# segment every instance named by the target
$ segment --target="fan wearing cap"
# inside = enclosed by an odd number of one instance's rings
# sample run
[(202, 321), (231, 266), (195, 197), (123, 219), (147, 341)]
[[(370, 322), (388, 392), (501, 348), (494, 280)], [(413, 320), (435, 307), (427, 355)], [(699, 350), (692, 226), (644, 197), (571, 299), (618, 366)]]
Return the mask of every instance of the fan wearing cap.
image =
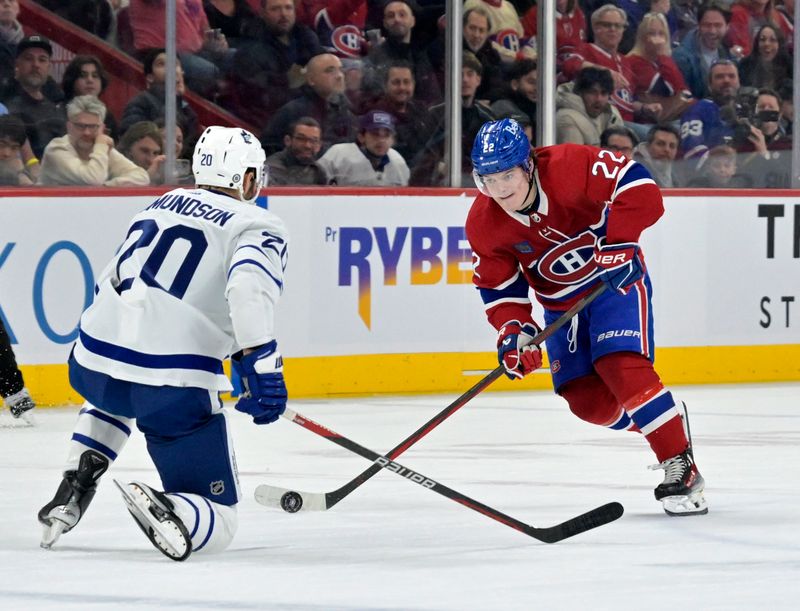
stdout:
[(661, 192), (644, 166), (618, 153), (585, 145), (566, 144), (532, 149), (520, 125), (510, 118), (484, 124), (476, 136), (471, 154), (475, 181), (480, 192), (469, 211), (464, 230), (473, 252), (473, 281), (481, 295), (489, 323), (498, 330), (497, 345), (498, 359), (511, 379), (521, 379), (543, 365), (539, 347), (532, 343), (540, 330), (532, 317), (531, 288), (544, 309), (544, 323), (550, 324), (600, 285), (606, 289), (546, 341), (554, 390), (566, 400), (571, 411), (582, 420), (612, 429), (640, 431), (665, 472), (665, 479), (655, 490), (655, 497), (669, 515), (693, 515), (707, 513), (703, 480), (694, 462), (691, 445), (683, 424), (684, 406), (665, 388), (654, 368), (653, 316), (651, 306), (652, 287), (639, 242), (641, 233), (660, 218), (664, 210)]
[(23, 120), (31, 147), (36, 158), (41, 158), (45, 147), (51, 139), (64, 134), (65, 128), (63, 114), (57, 106), (63, 97), (61, 91), (49, 75), (51, 66), (52, 46), (49, 40), (41, 36), (30, 36), (21, 40), (17, 47), (14, 68), (14, 78), (0, 95), (0, 102), (4, 103), (11, 114), (15, 114)]
[(409, 169), (403, 157), (393, 148), (395, 133), (395, 118), (389, 113), (378, 110), (371, 110), (359, 119), (359, 131), (356, 143), (344, 143), (331, 146), (318, 162), (330, 177), (333, 184), (359, 186), (407, 186), (409, 178)]

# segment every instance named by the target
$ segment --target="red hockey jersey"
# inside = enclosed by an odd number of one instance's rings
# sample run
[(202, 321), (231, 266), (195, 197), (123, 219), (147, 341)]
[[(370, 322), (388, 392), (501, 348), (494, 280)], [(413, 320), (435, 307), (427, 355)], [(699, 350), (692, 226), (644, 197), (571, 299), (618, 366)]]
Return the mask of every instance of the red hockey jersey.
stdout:
[(605, 236), (608, 243), (637, 242), (644, 229), (655, 223), (663, 213), (663, 200), (659, 189), (644, 166), (613, 152), (583, 145), (564, 144), (536, 149), (536, 198), (533, 211), (527, 214), (507, 212), (489, 196), (480, 193), (473, 203), (466, 222), (466, 235), (473, 251), (473, 280), (484, 302), (489, 322), (497, 329), (510, 320), (532, 322), (528, 288), (533, 288), (540, 303), (551, 309), (566, 310), (595, 286), (600, 272), (592, 257), (597, 239)]

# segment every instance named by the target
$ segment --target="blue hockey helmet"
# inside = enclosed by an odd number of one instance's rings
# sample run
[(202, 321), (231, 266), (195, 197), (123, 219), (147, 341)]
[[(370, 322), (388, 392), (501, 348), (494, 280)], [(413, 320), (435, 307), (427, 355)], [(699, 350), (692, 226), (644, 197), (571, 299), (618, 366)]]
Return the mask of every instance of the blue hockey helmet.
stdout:
[(520, 166), (527, 172), (531, 170), (530, 158), (531, 154), (530, 143), (520, 124), (513, 119), (504, 118), (500, 120), (486, 123), (479, 130), (475, 138), (471, 154), (471, 159), (473, 166), (473, 175), (480, 190), (484, 191), (483, 183), (480, 177), (484, 175), (505, 171)]

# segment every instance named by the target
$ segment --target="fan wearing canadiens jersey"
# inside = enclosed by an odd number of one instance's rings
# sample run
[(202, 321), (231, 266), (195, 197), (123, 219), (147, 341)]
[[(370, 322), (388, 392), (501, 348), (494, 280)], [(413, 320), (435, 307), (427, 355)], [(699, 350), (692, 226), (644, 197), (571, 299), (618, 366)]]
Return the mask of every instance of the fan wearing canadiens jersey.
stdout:
[(62, 479), (54, 498), (37, 514), (44, 528), (41, 546), (47, 549), (80, 522), (97, 490), (98, 481), (124, 448), (134, 423), (144, 433), (148, 450), (162, 482), (163, 492), (140, 482), (116, 483), (134, 520), (155, 547), (172, 560), (185, 560), (191, 553), (221, 551), (231, 542), (237, 527), (236, 505), (241, 497), (234, 456), (219, 392), (232, 390), (223, 370), (223, 360), (229, 356), (245, 388), (235, 408), (252, 416), (257, 425), (275, 421), (286, 408), (287, 395), (273, 322), (275, 305), (282, 291), (288, 236), (282, 221), (273, 214), (253, 204), (265, 179), (265, 154), (257, 138), (243, 129), (212, 126), (201, 135), (192, 158), (197, 189), (175, 189), (156, 199), (132, 219), (120, 248), (98, 278), (94, 300), (80, 317), (79, 335), (69, 359), (70, 384), (86, 401), (77, 418)]
[(614, 429), (641, 432), (649, 444), (666, 475), (654, 494), (668, 515), (707, 514), (703, 479), (694, 462), (684, 404), (676, 401), (662, 383), (653, 366), (654, 348), (651, 302), (652, 288), (638, 241), (643, 230), (655, 223), (664, 212), (660, 190), (643, 166), (617, 153), (588, 146), (568, 144), (532, 149), (520, 125), (511, 119), (485, 123), (476, 136), (472, 152), (473, 174), (480, 192), (467, 215), (466, 233), (473, 252), (473, 280), (483, 300), (489, 322), (498, 330), (498, 359), (511, 379), (523, 377), (542, 366), (541, 353), (532, 341), (540, 329), (533, 319), (529, 287), (545, 310), (545, 324), (549, 324), (603, 282), (607, 289), (546, 341), (554, 387), (578, 418)]

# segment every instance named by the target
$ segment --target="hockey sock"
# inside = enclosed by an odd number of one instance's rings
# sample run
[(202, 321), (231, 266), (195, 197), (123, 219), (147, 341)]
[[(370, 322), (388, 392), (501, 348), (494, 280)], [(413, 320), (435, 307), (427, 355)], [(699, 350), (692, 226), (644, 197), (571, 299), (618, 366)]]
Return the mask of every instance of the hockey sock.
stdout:
[(209, 500), (202, 496), (190, 493), (166, 493), (167, 497), (174, 503), (174, 511), (181, 520), (189, 533), (192, 540), (193, 551), (220, 552), (227, 548), (234, 536), (238, 525), (237, 510), (235, 506), (222, 505)]
[(638, 430), (617, 399), (598, 375), (593, 374), (570, 381), (559, 390), (560, 394), (567, 400), (571, 411), (578, 417), (584, 421), (617, 430)]
[(611, 353), (597, 360), (594, 365), (601, 378), (620, 401), (628, 415), (644, 435), (660, 462), (676, 455), (685, 450), (688, 444), (680, 416), (670, 392), (665, 389), (654, 369), (651, 361), (642, 355), (630, 352)]
[(656, 455), (658, 461), (662, 462), (681, 453), (687, 448), (688, 444), (680, 416), (671, 393), (659, 385), (650, 389), (641, 395), (626, 403), (625, 408), (629, 415), (641, 430)]
[(131, 433), (131, 427), (132, 419), (111, 414), (86, 402), (80, 411), (74, 429), (69, 448), (69, 452), (65, 470), (77, 470), (81, 455), (88, 449), (97, 451), (113, 462), (125, 445)]

